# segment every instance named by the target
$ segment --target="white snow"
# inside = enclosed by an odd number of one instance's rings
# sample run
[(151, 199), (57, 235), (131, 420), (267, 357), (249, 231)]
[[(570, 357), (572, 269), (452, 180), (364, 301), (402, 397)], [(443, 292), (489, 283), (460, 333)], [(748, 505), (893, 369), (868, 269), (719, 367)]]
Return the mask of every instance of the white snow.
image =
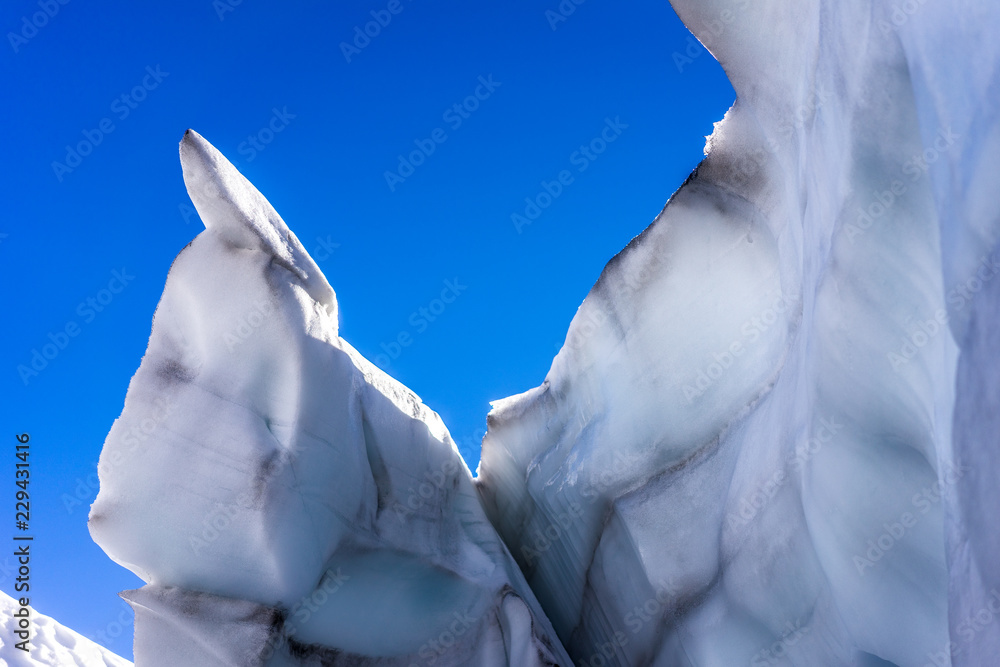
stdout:
[[(309, 660), (380, 658), (393, 665), (433, 659), (440, 664), (501, 665), (568, 660), (514, 562), (485, 516), (468, 471), (440, 418), (413, 393), (384, 374), (339, 337), (336, 298), (324, 276), (265, 199), (208, 141), (188, 130), (180, 150), (186, 186), (207, 228), (174, 260), (155, 317), (147, 351), (127, 393), (124, 411), (110, 432), (99, 462), (101, 488), (88, 522), (94, 538), (111, 557), (143, 578), (149, 585), (123, 594), (137, 611), (135, 656), (142, 665), (203, 665), (314, 664)], [(510, 663), (505, 641), (532, 655), (531, 662)]]
[(30, 651), (26, 652), (15, 646), (21, 639), (14, 633), (20, 628), (14, 614), (22, 608), (17, 601), (0, 591), (0, 667), (27, 667), (41, 665), (53, 667), (130, 667), (132, 663), (118, 656), (51, 618), (35, 611), (33, 607), (28, 607), (30, 615)]

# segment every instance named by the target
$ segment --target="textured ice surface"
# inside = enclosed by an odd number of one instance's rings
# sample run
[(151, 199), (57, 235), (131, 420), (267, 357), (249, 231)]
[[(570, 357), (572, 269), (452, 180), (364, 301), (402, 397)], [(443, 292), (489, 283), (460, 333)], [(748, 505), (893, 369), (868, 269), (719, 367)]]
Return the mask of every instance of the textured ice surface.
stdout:
[(569, 326), (566, 340), (541, 387), (495, 403), (475, 484), (437, 415), (339, 339), (334, 291), (270, 205), (220, 154), (193, 132), (181, 144), (185, 181), (207, 229), (179, 255), (170, 272), (147, 351), (100, 459), (101, 492), (91, 512), (91, 533), (110, 555), (149, 583), (124, 594), (136, 610), (136, 657), (148, 665), (567, 665), (585, 665), (726, 666), (736, 665), (989, 666), (1000, 656), (1000, 545), (995, 516), (1000, 500), (1000, 221), (996, 183), (1000, 160), (1000, 5), (987, 0), (762, 1), (673, 0), (677, 13), (722, 63), (739, 97), (708, 141), (705, 160), (651, 225), (610, 262)]
[(264, 197), (209, 143), (189, 130), (180, 148), (185, 184), (207, 229), (181, 252), (172, 265), (154, 320), (148, 348), (128, 391), (123, 412), (108, 436), (98, 465), (102, 488), (89, 516), (92, 535), (111, 557), (143, 578), (149, 585), (123, 594), (136, 611), (136, 660), (143, 665), (438, 665), (523, 665), (568, 664), (564, 652), (512, 558), (485, 516), (469, 472), (440, 419), (417, 396), (370, 364), (339, 336), (335, 294), (320, 271)]
[(19, 649), (14, 645), (22, 640), (14, 634), (19, 629), (18, 620), (13, 615), (21, 608), (15, 600), (0, 591), (0, 667), (25, 667), (43, 665), (50, 667), (130, 667), (132, 663), (116, 655), (49, 617), (38, 613), (31, 607), (29, 653)]
[(996, 174), (1000, 174), (1000, 40), (1000, 11), (995, 3), (964, 0), (946, 4), (928, 2), (901, 35), (907, 50), (925, 143), (936, 126), (949, 126), (964, 139), (928, 166), (942, 233), (943, 274), (950, 308), (952, 333), (962, 349), (957, 376), (952, 448), (954, 464), (967, 471), (960, 483), (944, 488), (950, 580), (949, 617), (954, 665), (966, 667), (996, 663), (1000, 654), (1000, 533), (997, 529), (997, 511), (1000, 506), (1000, 280), (996, 280), (1000, 262), (1000, 217)]
[(705, 160), (652, 224), (609, 263), (570, 325), (565, 342), (541, 387), (493, 404), (477, 483), (488, 510), (577, 665), (985, 665), (1000, 655), (1000, 541), (997, 537), (1000, 315), (997, 175), (1000, 171), (1000, 6), (985, 0), (961, 2), (673, 0), (676, 12), (722, 63), (739, 97), (708, 141)]

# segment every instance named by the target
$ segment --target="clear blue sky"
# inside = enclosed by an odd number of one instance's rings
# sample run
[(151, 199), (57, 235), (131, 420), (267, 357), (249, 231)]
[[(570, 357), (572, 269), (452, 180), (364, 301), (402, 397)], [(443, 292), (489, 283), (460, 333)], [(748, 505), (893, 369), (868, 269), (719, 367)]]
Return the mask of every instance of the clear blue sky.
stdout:
[[(5, 215), (0, 218), (0, 264), (3, 280), (3, 445), (1, 541), (10, 541), (14, 531), (14, 434), (31, 433), (32, 605), (131, 658), (131, 620), (115, 593), (142, 583), (92, 544), (85, 526), (99, 451), (145, 348), (155, 307), (173, 257), (202, 229), (183, 188), (176, 147), (186, 127), (194, 128), (226, 154), (265, 195), (315, 257), (339, 296), (342, 335), (372, 360), (403, 332), (412, 342), (384, 366), (441, 414), (474, 470), (489, 402), (540, 384), (579, 304), (609, 259), (648, 224), (702, 156), (704, 137), (733, 101), (734, 93), (711, 54), (689, 45), (689, 35), (665, 0), (588, 0), (557, 20), (558, 0), (468, 2), (411, 0), (340, 3), (185, 0), (160, 3), (7, 0), (0, 11), (3, 88)], [(512, 220), (565, 170), (562, 191), (519, 233)], [(418, 313), (439, 295), (448, 279), (468, 287), (432, 322)], [(345, 56), (343, 47), (373, 16), (390, 22)], [(599, 154), (578, 152), (602, 135), (608, 118), (628, 126), (604, 132), (615, 139)], [(443, 138), (411, 173), (397, 158)], [(54, 338), (45, 367), (35, 376), (18, 372)], [(0, 589), (14, 593), (12, 559), (0, 556)], [(679, 69), (674, 53), (694, 56)], [(114, 283), (115, 271), (135, 278)]]

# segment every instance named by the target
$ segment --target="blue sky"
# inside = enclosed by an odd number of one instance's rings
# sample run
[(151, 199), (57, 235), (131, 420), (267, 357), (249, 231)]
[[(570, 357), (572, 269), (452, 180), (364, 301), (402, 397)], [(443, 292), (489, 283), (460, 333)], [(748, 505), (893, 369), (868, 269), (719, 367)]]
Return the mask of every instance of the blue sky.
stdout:
[[(9, 514), (0, 541), (14, 536), (14, 434), (31, 434), (31, 601), (40, 611), (131, 658), (131, 616), (115, 593), (142, 582), (107, 558), (86, 532), (86, 512), (97, 493), (96, 464), (105, 435), (121, 410), (127, 385), (144, 352), (155, 307), (173, 257), (202, 229), (184, 190), (176, 147), (185, 129), (194, 128), (225, 153), (266, 196), (315, 258), (339, 296), (342, 336), (415, 391), (443, 417), (474, 470), (489, 402), (540, 384), (574, 313), (606, 262), (649, 223), (701, 158), (705, 139), (735, 97), (713, 56), (696, 45), (665, 0), (476, 2), (405, 0), (342, 3), (206, 0), (157, 3), (8, 0), (0, 11), (0, 68), (4, 81), (6, 215), (0, 221), (0, 271), (3, 277), (3, 418)], [(0, 558), (0, 590), (14, 594), (13, 558)], [(460, 284), (459, 296), (441, 312), (434, 302), (449, 281)]]

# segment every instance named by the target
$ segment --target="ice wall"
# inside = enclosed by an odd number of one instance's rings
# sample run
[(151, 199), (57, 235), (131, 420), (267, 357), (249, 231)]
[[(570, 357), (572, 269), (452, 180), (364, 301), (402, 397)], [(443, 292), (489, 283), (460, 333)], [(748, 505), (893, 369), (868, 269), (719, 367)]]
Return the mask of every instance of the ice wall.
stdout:
[[(996, 292), (998, 208), (992, 180), (997, 172), (1000, 93), (996, 39), (1000, 8), (991, 2), (774, 2), (673, 0), (678, 15), (722, 63), (739, 97), (708, 141), (705, 160), (650, 226), (609, 263), (570, 324), (565, 343), (540, 387), (493, 404), (477, 484), (489, 512), (577, 665), (863, 665), (986, 664), (998, 654), (1000, 551), (986, 514), (997, 506), (997, 432), (987, 413), (998, 408)], [(967, 620), (983, 609), (992, 620), (971, 632)]]
[(147, 352), (100, 459), (101, 492), (91, 512), (91, 533), (109, 554), (149, 583), (124, 595), (136, 609), (136, 656), (143, 665), (674, 665), (704, 667), (718, 665), (985, 665), (1000, 656), (1000, 544), (993, 515), (1000, 504), (1000, 285), (1000, 216), (995, 187), (1000, 152), (1000, 6), (983, 0), (768, 1), (673, 0), (678, 14), (723, 65), (739, 96), (706, 145), (706, 158), (649, 227), (610, 262), (581, 306), (542, 386), (493, 405), (478, 481), (473, 482), (438, 416), (338, 337), (336, 295), (269, 203), (207, 141), (190, 131), (180, 146), (185, 182), (207, 229), (176, 258), (156, 314)]
[[(926, 161), (941, 227), (943, 272), (952, 334), (960, 346), (951, 452), (955, 465), (967, 471), (960, 484), (944, 487), (950, 584), (949, 599), (950, 644), (936, 654), (950, 653), (956, 666), (992, 665), (1000, 654), (1000, 535), (996, 528), (995, 513), (1000, 504), (1000, 338), (1000, 214), (996, 183), (1000, 167), (1000, 41), (1000, 13), (995, 3), (961, 0), (951, 3), (928, 3), (912, 14), (900, 36), (908, 57), (927, 155), (936, 159)], [(951, 150), (937, 152), (933, 128), (948, 126), (959, 138)]]
[(326, 279), (266, 199), (210, 143), (189, 130), (180, 146), (185, 183), (206, 228), (175, 259), (155, 315), (147, 351), (129, 387), (123, 412), (108, 436), (99, 463), (101, 488), (88, 520), (93, 537), (112, 558), (144, 579), (148, 585), (122, 594), (136, 610), (135, 656), (142, 666), (211, 665), (526, 665), (569, 664), (566, 656), (524, 579), (484, 514), (467, 469), (440, 418), (413, 393), (381, 372), (339, 337), (336, 298)]

